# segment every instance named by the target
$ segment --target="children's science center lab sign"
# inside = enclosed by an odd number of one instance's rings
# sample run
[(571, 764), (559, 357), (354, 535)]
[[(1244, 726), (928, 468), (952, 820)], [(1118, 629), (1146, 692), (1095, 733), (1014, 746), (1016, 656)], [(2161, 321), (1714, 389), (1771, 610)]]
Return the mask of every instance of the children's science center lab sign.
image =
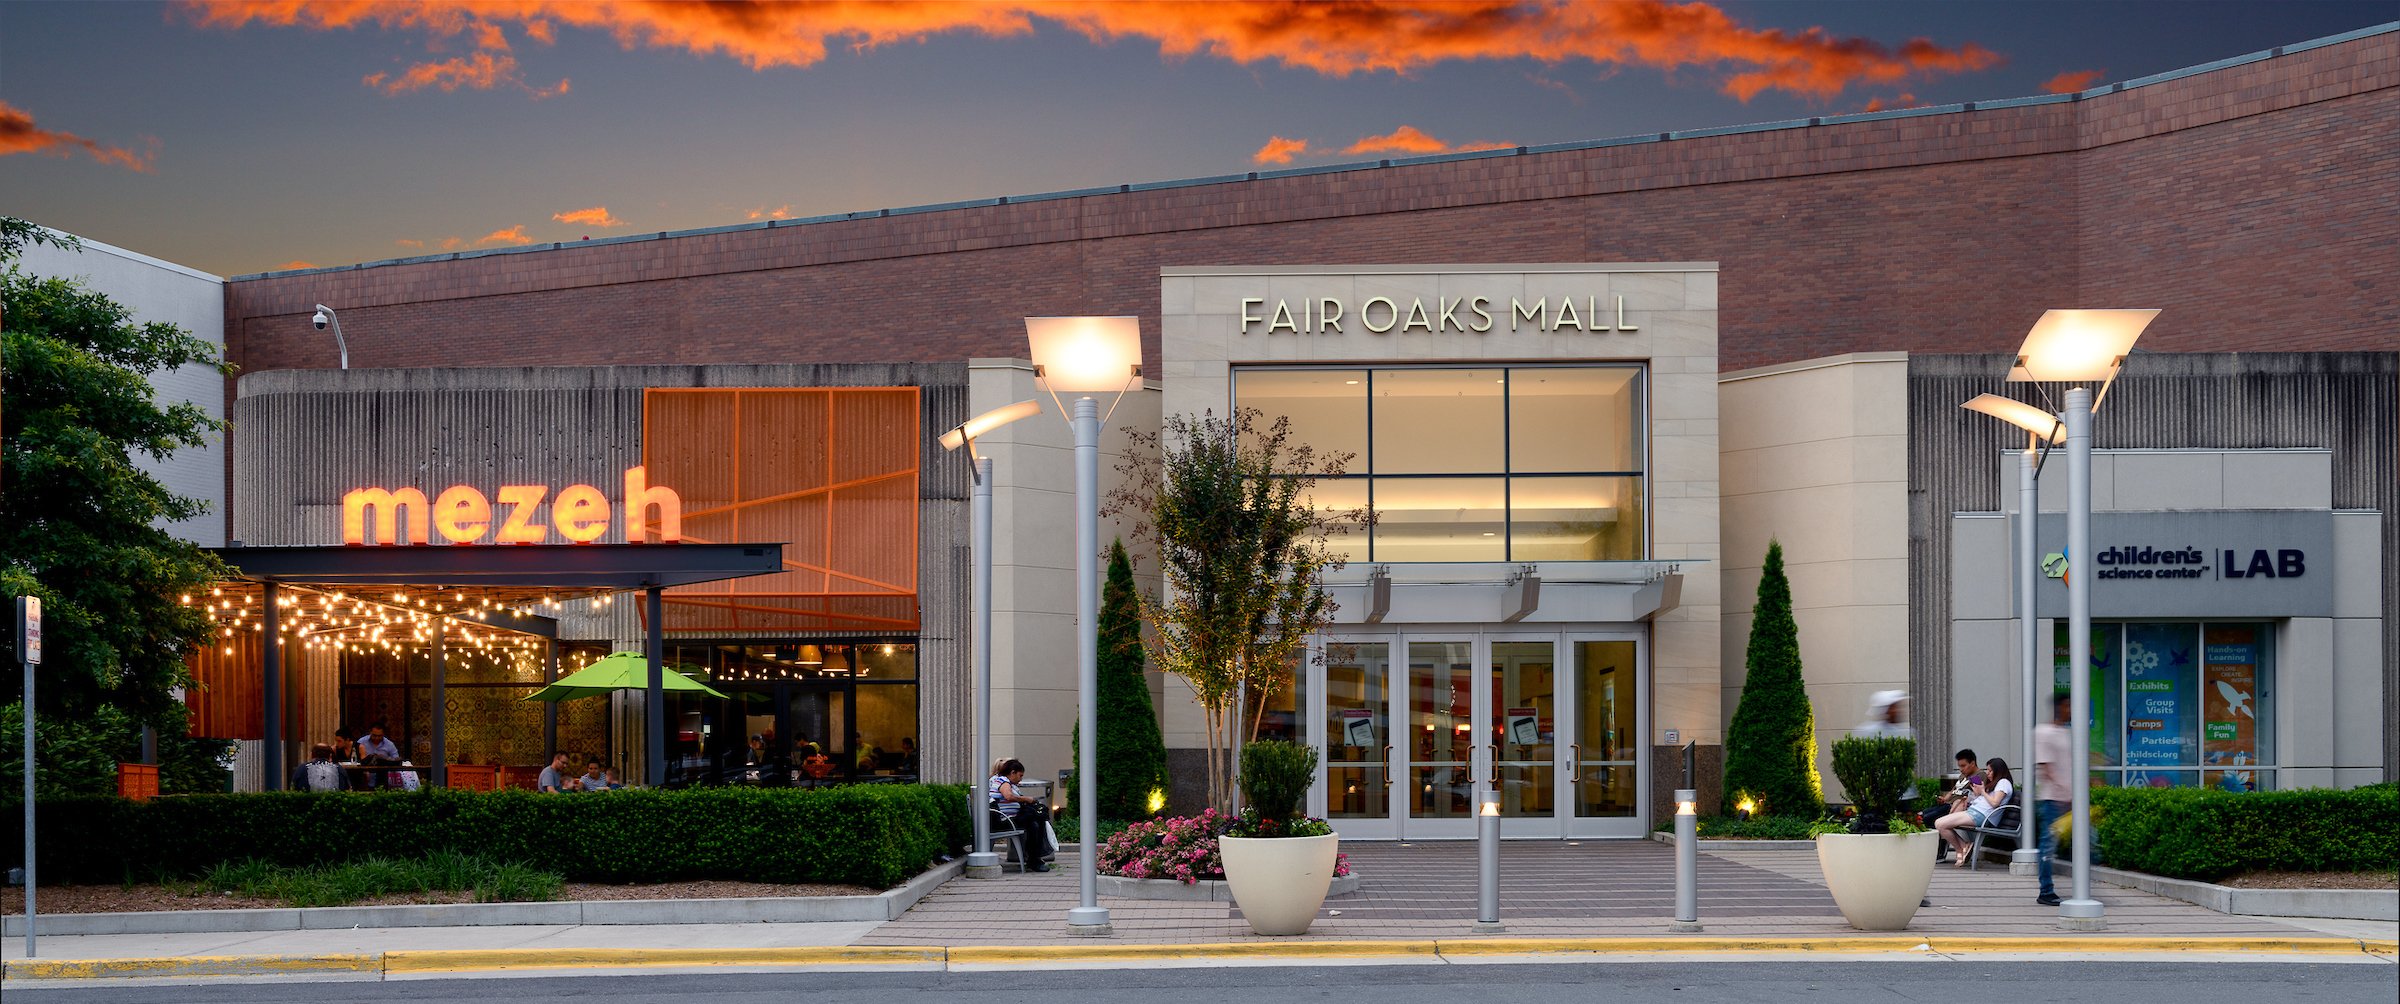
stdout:
[(599, 487), (576, 483), (555, 491), (544, 485), (500, 485), (491, 495), (472, 485), (454, 485), (429, 498), (419, 487), (365, 487), (346, 492), (342, 500), (342, 529), (344, 545), (373, 546), (444, 542), (455, 545), (494, 544), (534, 545), (554, 542), (591, 543), (602, 540), (616, 526), (624, 543), (681, 542), (681, 498), (672, 488), (648, 485), (644, 467), (633, 467), (624, 472), (621, 495), (613, 502)]

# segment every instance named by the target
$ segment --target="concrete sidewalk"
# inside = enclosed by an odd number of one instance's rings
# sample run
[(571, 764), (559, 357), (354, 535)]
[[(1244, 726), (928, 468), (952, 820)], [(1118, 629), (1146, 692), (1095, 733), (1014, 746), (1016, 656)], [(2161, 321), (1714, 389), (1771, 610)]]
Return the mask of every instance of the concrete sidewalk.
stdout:
[(321, 930), (229, 934), (45, 936), (40, 960), (21, 961), (21, 939), (5, 942), (9, 985), (91, 979), (248, 977), (375, 980), (515, 972), (840, 967), (936, 969), (1319, 963), (1453, 963), (1551, 958), (1638, 960), (1762, 958), (1924, 959), (1956, 956), (2274, 958), (2392, 964), (2400, 924), (2229, 916), (2136, 890), (2095, 886), (2108, 911), (2109, 931), (2087, 934), (2060, 933), (2055, 910), (2033, 904), (2034, 882), (1996, 867), (1974, 872), (1938, 868), (1929, 899), (1907, 933), (1854, 932), (1840, 919), (1809, 850), (1724, 850), (1702, 855), (1701, 935), (1668, 934), (1673, 895), (1671, 849), (1654, 842), (1510, 842), (1503, 851), (1502, 936), (1470, 934), (1476, 892), (1473, 843), (1357, 844), (1347, 849), (1363, 883), (1359, 893), (1330, 899), (1311, 933), (1299, 938), (1256, 938), (1230, 902), (1107, 899), (1116, 936), (1104, 939), (1070, 938), (1063, 917), (1078, 895), (1071, 855), (1052, 873), (951, 881), (893, 922), (538, 926)]

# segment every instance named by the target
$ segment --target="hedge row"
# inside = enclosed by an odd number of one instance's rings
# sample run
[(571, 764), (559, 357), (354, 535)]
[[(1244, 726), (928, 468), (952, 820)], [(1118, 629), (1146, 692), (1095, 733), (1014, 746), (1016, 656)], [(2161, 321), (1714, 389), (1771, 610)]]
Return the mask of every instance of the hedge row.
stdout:
[(2322, 789), (2237, 793), (2213, 789), (2094, 788), (2091, 795), (2100, 862), (2160, 876), (2209, 881), (2253, 871), (2389, 871), (2400, 866), (2400, 787), (2387, 783), (2356, 789)]
[[(811, 790), (731, 788), (546, 795), (520, 791), (476, 792), (429, 789), (413, 793), (271, 793), (168, 797), (138, 803), (111, 797), (46, 798), (39, 807), (40, 876), (49, 882), (117, 882), (196, 877), (217, 864), (255, 859), (290, 866), (323, 865), (368, 857), (415, 858), (439, 851), (457, 851), (558, 873), (571, 881), (630, 883), (719, 879), (785, 883), (841, 883), (883, 888), (895, 886), (971, 840), (965, 788), (951, 785), (860, 785)], [(5, 845), (11, 861), (22, 860), (21, 829), (10, 825)], [(16, 817), (13, 803), (0, 816)]]

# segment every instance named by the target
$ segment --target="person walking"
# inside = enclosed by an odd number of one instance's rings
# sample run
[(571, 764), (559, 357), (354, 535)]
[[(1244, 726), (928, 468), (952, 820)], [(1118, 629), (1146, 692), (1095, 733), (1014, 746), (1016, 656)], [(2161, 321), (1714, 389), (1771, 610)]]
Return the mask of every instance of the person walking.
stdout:
[(2072, 791), (2067, 775), (2071, 741), (2068, 730), (2072, 709), (2071, 694), (2055, 694), (2053, 721), (2037, 726), (2034, 731), (2038, 860), (2037, 870), (2039, 889), (2036, 904), (2055, 907), (2062, 902), (2054, 891), (2053, 864), (2058, 837), (2055, 824), (2071, 812)]

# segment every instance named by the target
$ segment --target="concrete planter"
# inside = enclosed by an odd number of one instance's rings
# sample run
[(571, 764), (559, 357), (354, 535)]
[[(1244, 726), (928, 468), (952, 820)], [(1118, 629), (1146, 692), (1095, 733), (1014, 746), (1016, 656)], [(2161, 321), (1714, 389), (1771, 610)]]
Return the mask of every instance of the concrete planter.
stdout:
[(1331, 885), (1338, 849), (1338, 833), (1320, 836), (1289, 838), (1219, 837), (1220, 856), (1232, 896), (1256, 934), (1268, 936), (1304, 935), (1313, 921)]
[(1870, 931), (1905, 930), (1928, 891), (1935, 862), (1933, 831), (1905, 834), (1827, 834), (1817, 837), (1816, 844), (1820, 865), (1833, 898), (1852, 928)]

